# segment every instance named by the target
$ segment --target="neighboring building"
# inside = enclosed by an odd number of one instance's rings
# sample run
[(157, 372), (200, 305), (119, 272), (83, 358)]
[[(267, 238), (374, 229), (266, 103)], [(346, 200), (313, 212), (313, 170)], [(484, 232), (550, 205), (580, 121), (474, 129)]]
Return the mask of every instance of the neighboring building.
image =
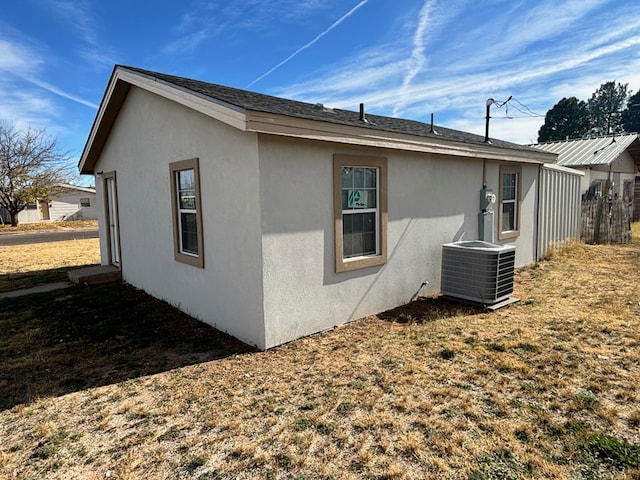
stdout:
[(636, 133), (631, 134), (611, 135), (592, 138), (576, 139), (531, 145), (533, 147), (548, 152), (558, 154), (558, 165), (581, 170), (585, 172), (581, 186), (583, 197), (587, 199), (610, 195), (614, 198), (621, 198), (633, 205), (633, 220), (640, 220), (640, 141)]
[(516, 265), (521, 266), (540, 258), (538, 239), (541, 177), (546, 164), (554, 163), (557, 155), (498, 140), (485, 143), (483, 137), (418, 122), (349, 111), (293, 101), (129, 67), (115, 67), (79, 163), (80, 173), (96, 175), (102, 264), (118, 265), (125, 281), (250, 344), (264, 349), (409, 302), (414, 295), (439, 292), (442, 244), (479, 237), (480, 192), (484, 184), (496, 194), (495, 214), (483, 238), (516, 246)]
[[(60, 184), (54, 194), (47, 200), (39, 200), (29, 205), (17, 215), (19, 224), (53, 221), (90, 220), (94, 220), (98, 218), (96, 199), (96, 189), (91, 187), (84, 187), (68, 184)], [(10, 215), (0, 206), (0, 217), (4, 223), (10, 222)]]

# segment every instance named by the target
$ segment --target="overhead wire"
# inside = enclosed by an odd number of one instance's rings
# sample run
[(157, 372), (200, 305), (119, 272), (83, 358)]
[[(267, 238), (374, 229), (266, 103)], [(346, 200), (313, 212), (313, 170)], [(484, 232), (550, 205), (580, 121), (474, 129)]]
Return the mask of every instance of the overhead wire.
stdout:
[[(494, 105), (499, 108), (506, 106), (505, 110), (505, 114), (506, 118), (512, 119), (519, 118), (534, 118), (545, 117), (545, 115), (535, 112), (528, 107), (512, 96), (504, 102), (494, 102)], [(517, 117), (509, 115), (509, 106), (523, 114), (523, 116), (519, 116)], [(519, 105), (520, 107), (516, 106)]]

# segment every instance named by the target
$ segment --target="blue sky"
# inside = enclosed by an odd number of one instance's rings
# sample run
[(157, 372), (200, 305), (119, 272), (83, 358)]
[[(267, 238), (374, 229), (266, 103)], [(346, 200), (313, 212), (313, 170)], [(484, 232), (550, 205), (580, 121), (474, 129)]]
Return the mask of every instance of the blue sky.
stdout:
[(355, 110), (364, 101), (368, 112), (426, 121), (433, 112), (436, 124), (482, 134), (487, 98), (502, 101), (513, 95), (509, 108), (492, 108), (491, 136), (519, 143), (533, 143), (544, 120), (541, 116), (563, 97), (574, 96), (585, 100), (605, 81), (627, 82), (634, 93), (640, 88), (640, 3), (636, 0), (514, 1), (484, 0), (200, 0), (139, 2), (135, 1), (7, 0), (0, 11), (0, 119), (19, 127), (46, 128), (77, 163), (114, 64), (129, 65), (313, 103)]

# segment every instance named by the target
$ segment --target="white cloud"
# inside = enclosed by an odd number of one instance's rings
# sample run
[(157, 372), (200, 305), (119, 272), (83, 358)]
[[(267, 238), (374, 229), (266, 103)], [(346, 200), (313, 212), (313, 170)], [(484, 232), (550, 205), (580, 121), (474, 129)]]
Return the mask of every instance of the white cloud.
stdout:
[[(57, 109), (53, 108), (50, 100), (43, 96), (44, 91), (86, 106), (97, 109), (97, 105), (78, 96), (63, 90), (41, 79), (41, 69), (45, 64), (39, 54), (32, 49), (18, 43), (4, 39), (0, 39), (0, 91), (4, 92), (5, 114), (12, 118), (29, 118), (33, 117), (32, 105), (46, 103), (48, 109), (40, 109), (40, 116), (45, 118), (55, 115)], [(38, 88), (27, 88), (26, 83)], [(24, 105), (23, 109), (18, 108), (20, 104)], [(20, 99), (19, 103), (14, 99)]]
[[(505, 18), (477, 29), (467, 28), (464, 8), (436, 16), (428, 16), (438, 5), (426, 1), (413, 29), (395, 32), (396, 43), (372, 44), (357, 54), (332, 65), (326, 65), (309, 73), (304, 80), (278, 88), (275, 94), (314, 103), (318, 101), (336, 106), (355, 110), (359, 102), (368, 102), (367, 110), (376, 113), (426, 120), (431, 112), (445, 121), (444, 125), (483, 134), (485, 101), (489, 96), (504, 101), (510, 94), (533, 110), (543, 115), (564, 96), (575, 96), (586, 100), (602, 82), (613, 80), (629, 84), (630, 89), (640, 89), (640, 12), (625, 11), (626, 15), (601, 16), (597, 22), (582, 20), (612, 7), (606, 1), (594, 0), (589, 2), (573, 1), (559, 7), (556, 1), (533, 5), (525, 16), (513, 11)], [(491, 136), (523, 143), (535, 141), (544, 117), (495, 119)], [(495, 32), (483, 40), (479, 34), (501, 24), (508, 26), (507, 34)], [(518, 112), (510, 111), (514, 117), (524, 116)], [(524, 3), (512, 8), (524, 8)]]
[(85, 1), (51, 0), (48, 5), (52, 12), (62, 20), (66, 26), (70, 26), (79, 33), (80, 37), (76, 51), (78, 55), (94, 68), (101, 70), (112, 67), (115, 62), (116, 56), (108, 45), (100, 41), (98, 34), (100, 30), (99, 24), (96, 20), (91, 4)]
[[(413, 46), (401, 87), (401, 98), (406, 97), (403, 94), (408, 88), (413, 80), (424, 67), (426, 63), (425, 50), (428, 37), (427, 32), (427, 28), (432, 20), (431, 16), (433, 8), (433, 1), (426, 0), (420, 12), (417, 25), (413, 39)], [(392, 115), (397, 116), (403, 106), (403, 102), (398, 102), (394, 108)]]
[(185, 5), (185, 12), (180, 16), (179, 21), (172, 29), (176, 36), (160, 49), (161, 54), (171, 56), (179, 54), (191, 54), (208, 42), (215, 38), (223, 36), (226, 43), (241, 32), (250, 32), (254, 38), (259, 31), (268, 31), (278, 28), (283, 24), (297, 24), (303, 22), (314, 22), (319, 13), (338, 8), (342, 8), (342, 4), (336, 0), (309, 0), (302, 2), (298, 0), (271, 0), (267, 3), (263, 0), (195, 0)]
[(26, 47), (16, 43), (0, 39), (0, 71), (4, 71), (13, 73), (17, 75), (27, 75), (33, 72), (44, 61), (38, 55)]

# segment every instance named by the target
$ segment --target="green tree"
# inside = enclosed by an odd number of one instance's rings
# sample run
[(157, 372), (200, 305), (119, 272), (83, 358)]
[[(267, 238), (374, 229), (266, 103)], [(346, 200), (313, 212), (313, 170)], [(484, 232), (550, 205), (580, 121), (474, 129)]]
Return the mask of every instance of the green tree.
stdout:
[(624, 131), (631, 133), (632, 132), (640, 132), (640, 90), (630, 97), (627, 102), (627, 108), (622, 113), (621, 120)]
[(59, 151), (55, 139), (47, 135), (44, 130), (35, 130), (31, 128), (24, 130), (18, 130), (12, 125), (0, 122), (0, 205), (6, 209), (10, 216), (12, 226), (18, 226), (18, 215), (28, 204), (41, 200), (48, 200), (49, 196), (57, 189), (60, 183), (66, 183), (69, 176), (69, 171), (67, 165), (68, 155)]
[(621, 114), (627, 95), (627, 90), (628, 84), (621, 84), (614, 81), (602, 83), (593, 94), (587, 103), (587, 107), (591, 124), (591, 133), (595, 135), (606, 135), (623, 131), (621, 120)]
[(586, 103), (574, 97), (563, 98), (546, 113), (544, 123), (540, 128), (538, 134), (538, 143), (559, 140), (564, 140), (567, 138), (579, 138), (585, 135), (589, 132), (590, 128), (589, 116)]

